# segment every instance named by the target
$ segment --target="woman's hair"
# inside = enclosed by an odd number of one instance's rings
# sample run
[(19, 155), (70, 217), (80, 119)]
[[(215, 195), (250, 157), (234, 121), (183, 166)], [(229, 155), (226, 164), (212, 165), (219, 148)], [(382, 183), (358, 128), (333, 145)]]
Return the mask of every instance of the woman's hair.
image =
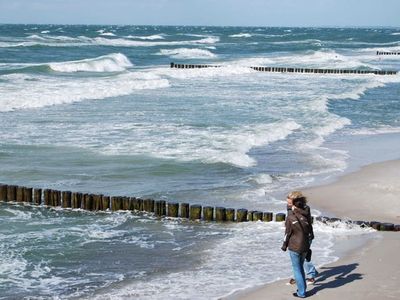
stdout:
[(287, 196), (287, 198), (289, 198), (293, 200), (293, 205), (297, 206), (295, 207), (303, 208), (307, 202), (307, 198), (303, 195), (301, 191), (291, 191)]

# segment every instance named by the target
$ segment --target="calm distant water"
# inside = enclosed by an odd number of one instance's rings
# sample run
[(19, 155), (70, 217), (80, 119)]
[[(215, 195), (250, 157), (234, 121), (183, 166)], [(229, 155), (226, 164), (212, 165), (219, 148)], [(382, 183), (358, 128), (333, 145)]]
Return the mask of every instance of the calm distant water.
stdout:
[[(299, 188), (344, 171), (351, 159), (346, 149), (334, 149), (325, 142), (386, 133), (400, 133), (400, 76), (291, 74), (263, 73), (251, 70), (248, 66), (268, 66), (400, 70), (400, 56), (376, 56), (376, 51), (400, 51), (400, 29), (280, 28), (118, 26), (0, 25), (0, 182), (38, 187), (116, 195), (125, 195), (238, 208), (242, 207), (275, 212), (284, 210), (283, 195), (293, 188)], [(260, 223), (227, 225), (193, 223), (177, 220), (158, 220), (150, 216), (54, 210), (0, 204), (0, 298), (28, 298), (169, 299), (210, 299), (259, 283), (290, 275), (289, 260), (279, 249), (283, 229), (281, 224), (264, 224)], [(316, 224), (315, 260), (318, 265), (334, 260), (330, 249), (335, 235), (366, 233), (344, 227), (332, 228)], [(181, 70), (168, 68), (171, 61), (178, 63), (202, 63), (223, 65), (217, 69)]]

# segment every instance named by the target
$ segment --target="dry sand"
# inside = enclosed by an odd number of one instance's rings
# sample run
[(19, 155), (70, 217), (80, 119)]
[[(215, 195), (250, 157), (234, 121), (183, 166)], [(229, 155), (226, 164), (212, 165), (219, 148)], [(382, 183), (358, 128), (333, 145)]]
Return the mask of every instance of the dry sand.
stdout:
[[(356, 247), (337, 261), (319, 269), (320, 273), (315, 284), (308, 287), (308, 298), (323, 299), (361, 299), (365, 300), (386, 299), (400, 299), (400, 239), (400, 232), (381, 232), (374, 234), (373, 239), (356, 244), (351, 241), (346, 242)], [(308, 198), (311, 206), (331, 215), (350, 218), (354, 220), (375, 220), (400, 224), (400, 160), (369, 165), (356, 172), (341, 177), (337, 182), (328, 185), (308, 189), (304, 191)], [(295, 299), (292, 295), (296, 288), (286, 285), (286, 279), (254, 289), (234, 294), (228, 299), (275, 299)]]

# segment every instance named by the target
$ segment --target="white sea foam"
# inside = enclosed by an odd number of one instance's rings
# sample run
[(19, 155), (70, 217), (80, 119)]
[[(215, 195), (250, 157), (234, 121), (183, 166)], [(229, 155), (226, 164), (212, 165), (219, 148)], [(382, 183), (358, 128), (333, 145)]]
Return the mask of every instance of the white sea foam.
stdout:
[(243, 38), (241, 37), (247, 38), (252, 37), (252, 35), (248, 33), (238, 33), (240, 34), (236, 34), (230, 35), (230, 37), (237, 38)]
[(84, 36), (73, 37), (63, 36), (53, 36), (43, 35), (45, 36), (31, 35), (27, 40), (4, 42), (0, 43), (0, 47), (29, 47), (36, 46), (61, 47), (87, 46), (94, 45), (109, 46), (118, 47), (116, 46), (125, 47), (144, 47), (167, 46), (190, 45), (200, 45), (214, 44), (220, 41), (218, 37), (209, 36), (202, 39), (181, 41), (155, 41), (135, 40), (124, 38), (113, 38), (99, 37), (91, 38)]
[(125, 37), (131, 39), (150, 40), (161, 40), (165, 39), (163, 35), (157, 34), (156, 35), (144, 36), (137, 36), (131, 35)]
[(87, 59), (76, 61), (72, 61), (57, 63), (50, 63), (49, 65), (52, 70), (60, 72), (120, 72), (126, 70), (126, 68), (132, 67), (132, 64), (126, 56), (120, 53), (115, 53), (91, 59)]
[[(208, 249), (202, 253), (203, 259), (200, 267), (193, 270), (172, 272), (161, 276), (155, 276), (142, 280), (136, 280), (132, 282), (127, 282), (122, 288), (110, 290), (101, 295), (97, 295), (94, 299), (123, 299), (133, 297), (144, 299), (164, 299), (170, 297), (171, 287), (175, 292), (175, 299), (218, 299), (235, 291), (256, 286), (280, 279), (287, 278), (291, 275), (290, 261), (288, 254), (279, 250), (284, 229), (281, 223), (267, 223), (257, 222), (255, 223), (240, 224), (232, 226), (227, 236), (214, 245), (213, 249)], [(316, 222), (314, 230), (317, 237), (313, 244), (313, 261), (316, 267), (337, 260), (331, 249), (335, 236), (360, 235), (369, 235), (371, 231), (359, 228), (351, 228), (342, 223), (329, 226)], [(279, 260), (279, 264), (270, 263)]]
[[(198, 160), (210, 163), (225, 163), (234, 165), (240, 167), (249, 167), (255, 165), (256, 161), (247, 154), (251, 148), (268, 144), (285, 138), (295, 130), (301, 127), (294, 122), (279, 122), (268, 124), (259, 124), (251, 126), (243, 126), (239, 128), (228, 129), (220, 128), (198, 128), (190, 126), (182, 126), (171, 124), (165, 124), (161, 129), (159, 126), (151, 125), (144, 126), (137, 124), (131, 124), (130, 128), (135, 130), (136, 134), (116, 144), (106, 145), (102, 151), (111, 154), (131, 154), (135, 153), (139, 154), (144, 153), (150, 154), (156, 157), (167, 158), (185, 161)], [(158, 129), (163, 131), (163, 135), (156, 139), (148, 133)], [(179, 147), (172, 147), (169, 145), (179, 145)], [(136, 141), (141, 140), (140, 145)]]
[(391, 33), (391, 35), (400, 35), (400, 32), (393, 32), (395, 33)]
[(104, 32), (99, 35), (104, 36), (112, 36), (112, 37), (117, 35), (113, 34), (115, 33), (109, 32)]
[(400, 127), (386, 126), (380, 126), (376, 128), (362, 128), (350, 130), (347, 132), (352, 135), (372, 135), (385, 134), (396, 133), (400, 133)]
[(196, 59), (215, 58), (216, 56), (215, 54), (210, 51), (202, 49), (194, 48), (179, 48), (175, 49), (161, 49), (159, 53), (157, 54), (161, 55), (165, 55), (169, 56), (173, 58), (182, 59), (191, 59), (189, 58)]
[(52, 105), (71, 103), (84, 100), (95, 99), (101, 99), (131, 94), (136, 90), (164, 88), (169, 86), (169, 81), (158, 76), (142, 72), (130, 72), (110, 77), (80, 78), (63, 78), (61, 81), (58, 77), (37, 76), (32, 76), (24, 74), (13, 74), (1, 76), (7, 81), (0, 86), (0, 92), (2, 96), (0, 99), (0, 111), (10, 111), (18, 109), (37, 108)]

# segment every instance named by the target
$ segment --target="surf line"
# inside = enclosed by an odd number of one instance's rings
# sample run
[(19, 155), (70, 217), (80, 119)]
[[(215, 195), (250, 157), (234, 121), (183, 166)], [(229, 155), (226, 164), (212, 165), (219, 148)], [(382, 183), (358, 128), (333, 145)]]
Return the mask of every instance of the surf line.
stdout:
[[(264, 72), (287, 73), (300, 73), (331, 74), (363, 74), (386, 75), (395, 75), (399, 72), (391, 70), (367, 70), (345, 69), (324, 69), (304, 68), (282, 67), (258, 67), (250, 66), (249, 68), (257, 71)], [(220, 65), (209, 65), (187, 64), (177, 64), (171, 61), (170, 66), (171, 68), (184, 69), (214, 68), (223, 67)]]
[[(264, 212), (255, 210), (239, 209), (220, 207), (204, 206), (196, 204), (169, 202), (163, 200), (145, 199), (123, 196), (108, 196), (101, 194), (94, 194), (27, 187), (14, 185), (0, 184), (0, 201), (8, 204), (41, 206), (48, 208), (79, 209), (96, 212), (105, 211), (130, 211), (134, 213), (149, 213), (161, 218), (165, 217), (187, 219), (192, 221), (239, 222), (257, 221), (268, 222), (284, 222), (286, 218), (286, 213), (276, 213), (275, 215), (271, 212)], [(313, 217), (313, 219), (325, 223), (344, 222), (364, 227), (370, 227), (382, 231), (393, 231), (400, 232), (400, 224), (378, 222), (342, 220), (338, 218), (332, 218), (324, 216)]]

